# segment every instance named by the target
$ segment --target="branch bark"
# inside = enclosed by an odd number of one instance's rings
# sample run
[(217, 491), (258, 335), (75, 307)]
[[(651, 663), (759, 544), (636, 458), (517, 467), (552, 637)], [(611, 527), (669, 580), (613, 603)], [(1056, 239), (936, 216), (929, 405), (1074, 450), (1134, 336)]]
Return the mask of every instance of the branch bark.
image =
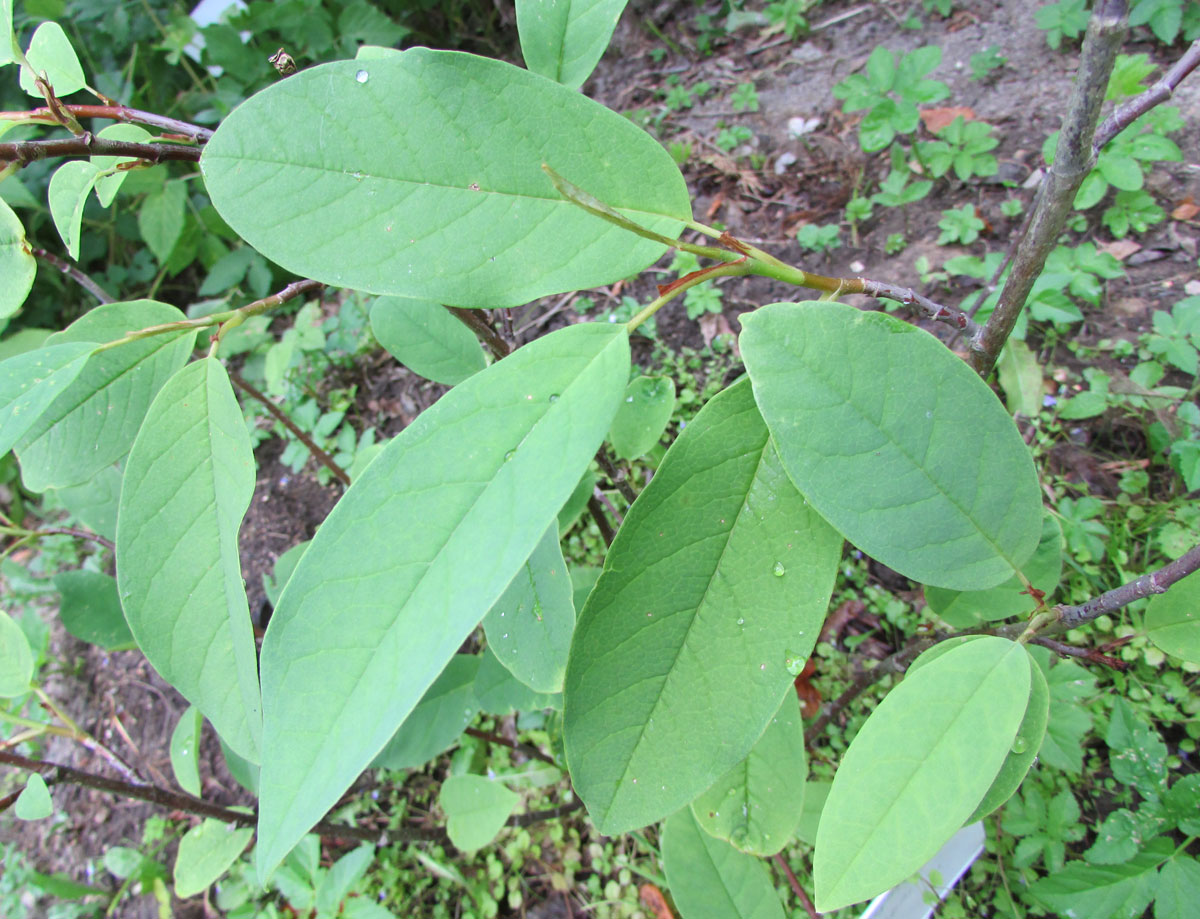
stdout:
[(97, 299), (101, 304), (105, 304), (114, 302), (112, 297), (91, 278), (70, 262), (40, 248), (35, 248), (31, 250), (34, 256), (50, 265), (69, 278)]
[(199, 162), (202, 148), (177, 144), (139, 143), (98, 138), (89, 131), (77, 137), (0, 143), (0, 163), (17, 163), (23, 166), (39, 160), (56, 157), (87, 157), (102, 155), (138, 158), (156, 164), (169, 161)]
[[(139, 124), (157, 128), (201, 144), (213, 137), (214, 131), (181, 120), (120, 105), (60, 105), (61, 109), (76, 118), (94, 118), (109, 119), (125, 123)], [(48, 106), (28, 111), (0, 111), (0, 120), (40, 123), (58, 125), (60, 121)]]
[(1075, 194), (1092, 165), (1092, 144), (1101, 107), (1115, 58), (1127, 28), (1127, 0), (1097, 0), (1083, 45), (1075, 84), (1044, 191), (1039, 196), (1028, 232), (1021, 241), (1013, 260), (1013, 266), (995, 309), (980, 334), (972, 339), (969, 359), (974, 369), (983, 377), (988, 376), (1013, 329), (1028, 296), (1071, 211)]
[(1164, 593), (1176, 582), (1200, 569), (1200, 544), (1179, 558), (1165, 566), (1077, 606), (1059, 606), (1055, 608), (1057, 613), (1055, 625), (1062, 629), (1074, 628), (1107, 613), (1117, 610), (1139, 599)]

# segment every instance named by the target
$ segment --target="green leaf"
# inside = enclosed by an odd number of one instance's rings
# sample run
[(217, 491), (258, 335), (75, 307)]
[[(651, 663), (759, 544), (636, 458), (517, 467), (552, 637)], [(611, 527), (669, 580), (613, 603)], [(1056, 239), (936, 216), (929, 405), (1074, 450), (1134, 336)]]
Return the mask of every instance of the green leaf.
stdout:
[(89, 342), (70, 342), (37, 349), (19, 354), (0, 363), (0, 454), (7, 453), (36, 423), (49, 406), (82, 371), (96, 345)]
[(34, 657), (28, 641), (23, 630), (5, 611), (0, 610), (0, 698), (10, 698), (23, 695), (29, 691), (34, 669)]
[(546, 532), (531, 556), (517, 573), (502, 596), (485, 616), (482, 623), (488, 643), (501, 663), (524, 683), (541, 693), (557, 693), (562, 690), (568, 654), (576, 618), (571, 585), (558, 539), (558, 527), (556, 521)]
[(0, 292), (0, 319), (5, 319), (15, 314), (24, 302), (32, 285), (36, 272), (36, 261), (28, 246), (23, 225), (7, 203), (0, 199), (0, 274), (5, 280)]
[(295, 568), (306, 551), (311, 541), (306, 540), (290, 548), (277, 558), (271, 576), (263, 574), (263, 588), (268, 600), (272, 607), (276, 606), (284, 588)]
[(1136, 160), (1129, 156), (1108, 152), (1101, 154), (1097, 163), (1097, 167), (1100, 173), (1107, 182), (1119, 189), (1129, 191), (1135, 191), (1141, 189), (1143, 185), (1143, 174), (1140, 166)]
[(63, 164), (54, 172), (49, 185), (48, 198), (51, 214), (56, 228), (71, 258), (78, 259), (79, 255), (81, 221), (87, 199), (100, 173), (96, 166), (87, 161), (75, 160)]
[(1011, 418), (987, 385), (968, 366), (931, 335), (893, 317), (834, 303), (816, 302), (767, 306), (743, 317), (741, 347), (757, 400), (789, 475), (819, 513), (855, 545), (884, 564), (922, 583), (958, 590), (980, 590), (1006, 581), (1035, 552), (1041, 531), (1041, 494), (1031, 456)]
[(253, 835), (253, 828), (242, 827), (209, 818), (188, 830), (180, 840), (174, 868), (175, 895), (181, 899), (186, 899), (201, 893), (222, 876), (233, 864), (245, 849)]
[(738, 851), (727, 843), (703, 832), (694, 818), (690, 808), (683, 807), (666, 822), (661, 839), (663, 867), (674, 901), (682, 919), (784, 919), (785, 913), (765, 865), (762, 860)]
[(132, 633), (152, 666), (206, 716), (229, 745), (244, 758), (259, 761), (261, 721), (254, 639), (238, 554), (238, 531), (254, 492), (255, 466), (248, 431), (224, 368), (215, 358), (205, 358), (187, 366), (168, 381), (153, 402), (127, 462), (121, 498), (116, 545), (116, 564), (121, 598)]
[(1188, 919), (1194, 912), (1196, 904), (1200, 901), (1200, 862), (1193, 858), (1184, 854), (1178, 854), (1166, 862), (1160, 872), (1155, 901), (1155, 919)]
[(169, 756), (176, 781), (183, 790), (197, 797), (201, 797), (201, 786), (198, 769), (199, 751), (203, 719), (202, 713), (194, 706), (189, 706), (181, 716), (172, 734), (169, 746)]
[(805, 790), (803, 810), (800, 821), (795, 832), (796, 838), (811, 847), (815, 846), (820, 818), (832, 784), (826, 781), (807, 781)]
[(1088, 708), (1080, 703), (1095, 690), (1095, 678), (1071, 661), (1058, 661), (1046, 674), (1051, 693), (1050, 717), (1046, 735), (1039, 754), (1041, 761), (1051, 767), (1078, 775), (1082, 772), (1084, 742), (1092, 728), (1093, 720)]
[(609, 436), (614, 451), (618, 457), (633, 460), (645, 454), (657, 444), (670, 420), (675, 404), (675, 385), (673, 379), (663, 376), (639, 376), (628, 385), (623, 401), (614, 420)]
[(447, 831), (452, 843), (463, 852), (471, 852), (489, 844), (499, 832), (520, 801), (520, 797), (499, 783), (477, 775), (460, 775), (448, 778), (443, 784), (439, 796), (439, 803), (447, 818)]
[[(664, 247), (592, 216), (560, 196), (541, 167), (544, 162), (588, 193), (657, 232), (673, 237), (692, 213), (686, 185), (668, 152), (629, 120), (573, 90), (502, 62), (459, 53), (415, 48), (378, 61), (345, 61), (308, 68), (253, 96), (228, 115), (206, 146), (201, 165), (213, 204), (233, 229), (264, 255), (296, 274), (369, 292), (421, 298), (459, 306), (514, 306), (551, 293), (597, 286), (634, 274), (661, 256)], [(307, 125), (303, 133), (293, 130), (299, 116)]]
[[(87, 85), (82, 68), (71, 44), (62, 27), (54, 22), (43, 22), (34, 33), (26, 54), (29, 63), (39, 75), (45, 74), (57, 97), (62, 98), (78, 91)], [(19, 78), (20, 87), (29, 95), (42, 98), (42, 93), (35, 84), (34, 77), (27, 68), (22, 67)]]
[(631, 508), (607, 556), (604, 571), (581, 612), (571, 650), (564, 692), (565, 749), (575, 787), (600, 831), (609, 836), (652, 823), (688, 803), (747, 755), (777, 710), (794, 677), (790, 670), (808, 658), (826, 609), (841, 552), (841, 539), (805, 503), (784, 472), (744, 379), (711, 400), (672, 445), (655, 476)]
[(478, 706), (474, 687), (481, 660), (477, 655), (459, 654), (453, 657), (370, 765), (374, 768), (402, 769), (419, 767), (451, 746), (459, 737), (477, 714)]
[(134, 639), (122, 611), (116, 580), (107, 574), (81, 569), (54, 574), (53, 582), (61, 597), (59, 613), (64, 629), (76, 638), (109, 650), (132, 647)]
[(1028, 418), (1036, 418), (1041, 410), (1044, 392), (1042, 371), (1036, 357), (1025, 342), (1011, 338), (1005, 344), (997, 365), (999, 381), (1004, 392), (1007, 406), (1011, 413), (1024, 415)]
[(1157, 868), (1174, 852), (1174, 844), (1167, 838), (1159, 837), (1152, 840), (1143, 851), (1124, 864), (1109, 866), (1094, 866), (1081, 862), (1072, 862), (1056, 874), (1039, 879), (1029, 887), (1029, 892), (1039, 902), (1063, 915), (1069, 911), (1078, 916), (1127, 919), (1141, 916), (1154, 894)]
[[(90, 161), (102, 172), (115, 171), (111, 174), (99, 176), (95, 182), (95, 190), (98, 201), (104, 207), (109, 207), (129, 174), (129, 170), (116, 170), (118, 164), (136, 161), (137, 157), (93, 156)], [(98, 131), (97, 137), (109, 140), (144, 143), (151, 140), (152, 135), (139, 125), (129, 124), (112, 124)]]
[(1164, 804), (1170, 817), (1182, 832), (1193, 836), (1200, 835), (1200, 774), (1193, 773), (1174, 782), (1164, 798)]
[(474, 685), (475, 698), (481, 711), (494, 715), (505, 715), (517, 711), (536, 711), (548, 708), (562, 709), (561, 693), (550, 694), (538, 693), (515, 677), (497, 658), (490, 648), (485, 648), (480, 657), (480, 662)]
[(63, 506), (85, 526), (98, 534), (115, 541), (122, 471), (116, 464), (104, 468), (90, 479), (78, 485), (49, 490)]
[(900, 882), (927, 862), (979, 806), (1009, 753), (1030, 699), (1030, 659), (1020, 644), (987, 635), (951, 649), (909, 675), (875, 709), (852, 742), (838, 768), (819, 826), (814, 863), (816, 909), (829, 912), (874, 896)]
[(143, 202), (138, 214), (138, 225), (140, 234), (160, 265), (166, 262), (183, 232), (187, 192), (184, 180), (166, 181), (162, 188), (148, 194)]
[(12, 27), (12, 0), (0, 0), (0, 65), (8, 64), (15, 60), (13, 53), (14, 45), (14, 37)]
[(589, 76), (606, 49), (627, 0), (517, 0), (516, 7), (517, 24), (523, 57), (529, 70), (574, 89), (579, 88)]
[(287, 585), (265, 636), (261, 658), (265, 721), (258, 866), (264, 876), (337, 799), (391, 737), (486, 610), (492, 606), (533, 551), (593, 457), (615, 413), (629, 373), (629, 339), (622, 326), (586, 322), (544, 336), (458, 385), (390, 442), (348, 490), (321, 527)]
[(444, 307), (436, 302), (399, 297), (379, 297), (370, 309), (371, 330), (378, 341), (390, 354), (416, 374), (439, 383), (455, 385), (486, 366), (487, 362), (479, 342), (471, 331)]
[(29, 775), (24, 788), (18, 796), (13, 807), (15, 816), (19, 819), (29, 821), (43, 819), (53, 815), (53, 803), (46, 783), (40, 774), (34, 772)]
[(766, 857), (779, 852), (790, 840), (803, 815), (805, 787), (808, 770), (798, 696), (788, 691), (778, 712), (744, 760), (716, 781), (711, 788), (691, 803), (694, 818), (708, 834), (728, 842), (741, 852)]
[(319, 916), (330, 916), (345, 915), (350, 911), (341, 907), (355, 886), (359, 883), (374, 860), (375, 850), (374, 845), (363, 845), (340, 857), (331, 867), (322, 879), (316, 892), (316, 907)]
[[(26, 486), (37, 493), (49, 488), (70, 486), (85, 482), (127, 454), (157, 391), (186, 361), (195, 341), (195, 331), (155, 336), (91, 355), (76, 379), (62, 391), (15, 446)], [(181, 320), (184, 314), (170, 305), (145, 300), (98, 306), (46, 341), (47, 347), (68, 343), (89, 342), (105, 343), (124, 337), (129, 330)]]
[[(925, 598), (931, 611), (956, 628), (970, 628), (981, 622), (990, 622), (1033, 612), (1036, 606), (1035, 601), (1025, 590), (1023, 583), (1015, 575), (1002, 585), (982, 591), (957, 592), (934, 587), (925, 588)], [(1050, 595), (1056, 589), (1060, 581), (1062, 565), (1062, 530), (1057, 518), (1052, 513), (1044, 512), (1041, 538), (1033, 556), (1022, 566), (1022, 571), (1034, 587)]]
[(1200, 663), (1200, 574), (1192, 574), (1171, 586), (1167, 593), (1153, 597), (1148, 605), (1145, 616), (1146, 636), (1160, 649), (1185, 661)]

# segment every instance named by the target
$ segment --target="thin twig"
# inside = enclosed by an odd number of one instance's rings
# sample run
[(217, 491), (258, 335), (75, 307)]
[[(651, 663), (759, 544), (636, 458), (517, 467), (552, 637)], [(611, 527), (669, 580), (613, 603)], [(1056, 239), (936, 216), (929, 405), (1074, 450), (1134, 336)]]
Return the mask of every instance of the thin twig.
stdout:
[(266, 396), (234, 371), (229, 371), (229, 376), (232, 382), (257, 401), (307, 448), (317, 462), (326, 468), (340, 481), (348, 487), (350, 483), (350, 478), (346, 471), (325, 451), (319, 447), (309, 435), (297, 426), (295, 422)]
[(522, 753), (528, 757), (553, 765), (557, 766), (553, 758), (534, 746), (518, 742), (511, 741), (501, 735), (468, 727), (464, 733), (492, 744), (503, 746)]
[(1059, 606), (1055, 608), (1057, 616), (1055, 625), (1064, 629), (1073, 628), (1107, 613), (1117, 610), (1137, 600), (1154, 595), (1165, 593), (1176, 582), (1200, 569), (1200, 544), (1179, 558), (1157, 570), (1141, 576), (1133, 581), (1102, 594), (1078, 606)]
[(605, 515), (603, 507), (594, 494), (588, 498), (587, 506), (589, 511), (596, 522), (606, 546), (610, 546), (615, 538), (615, 533), (610, 523)]
[(609, 479), (611, 483), (632, 506), (638, 495), (633, 490), (623, 472), (618, 470), (609, 459), (603, 447), (600, 448), (595, 457), (598, 464)]
[(980, 334), (972, 338), (969, 359), (974, 369), (983, 377), (988, 376), (1013, 329), (1034, 283), (1042, 271), (1047, 257), (1072, 210), (1075, 194), (1090, 168), (1092, 140), (1115, 58), (1126, 30), (1127, 0), (1097, 0), (1089, 24), (1066, 117), (1060, 133), (1054, 161), (1037, 204), (1028, 232), (1019, 244), (1010, 273), (994, 310)]
[(1148, 90), (1118, 106), (1097, 129), (1092, 146), (1093, 157), (1098, 156), (1100, 150), (1136, 119), (1157, 105), (1171, 98), (1175, 89), (1181, 81), (1200, 65), (1200, 39), (1193, 42), (1185, 54)]
[(34, 256), (50, 265), (66, 276), (70, 278), (92, 295), (102, 304), (113, 303), (114, 299), (96, 282), (72, 263), (40, 248), (33, 248), (31, 251)]
[(820, 914), (816, 910), (814, 905), (784, 857), (781, 853), (775, 853), (773, 859), (785, 875), (792, 890), (807, 912), (811, 919), (819, 919)]
[(507, 356), (512, 350), (509, 344), (486, 320), (478, 309), (472, 309), (449, 306), (445, 308), (457, 318), (481, 339), (495, 358), (499, 360)]
[(1081, 648), (1043, 636), (1035, 636), (1029, 643), (1041, 645), (1061, 656), (1078, 658), (1086, 661), (1122, 671), (1128, 668), (1128, 663), (1101, 653), (1099, 650), (1091, 648)]
[(100, 544), (111, 550), (115, 550), (115, 544), (106, 537), (81, 528), (71, 527), (53, 527), (34, 531), (34, 536), (57, 535), (66, 535), (95, 542)]
[(127, 142), (96, 137), (89, 131), (77, 137), (0, 143), (0, 162), (18, 163), (24, 165), (40, 160), (56, 157), (87, 157), (99, 155), (138, 158), (155, 164), (170, 161), (199, 162), (202, 148), (175, 144)]
[[(119, 105), (61, 105), (61, 108), (76, 118), (96, 118), (109, 119), (125, 123), (138, 124), (159, 128), (177, 136), (197, 142), (205, 142), (213, 136), (213, 130), (176, 119)], [(49, 107), (26, 111), (0, 111), (0, 120), (55, 124), (60, 123)]]

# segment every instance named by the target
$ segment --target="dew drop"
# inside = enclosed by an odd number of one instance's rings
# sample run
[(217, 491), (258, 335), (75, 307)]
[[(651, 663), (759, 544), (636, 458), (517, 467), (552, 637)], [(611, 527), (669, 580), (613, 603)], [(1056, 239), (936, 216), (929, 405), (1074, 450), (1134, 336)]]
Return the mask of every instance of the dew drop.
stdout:
[(785, 653), (785, 667), (790, 675), (795, 676), (799, 676), (803, 670), (806, 661), (804, 656), (790, 650)]
[(739, 626), (744, 625), (745, 621), (744, 618), (740, 617), (737, 619), (737, 623)]
[(511, 450), (506, 452), (504, 456), (504, 461), (510, 461), (515, 455), (515, 450)]
[(760, 666), (760, 671), (764, 671), (768, 668), (767, 667), (766, 663), (762, 663)]
[(628, 396), (625, 400), (626, 403), (631, 403), (633, 402), (633, 398), (632, 396)]
[(360, 70), (356, 72), (355, 77), (356, 81), (361, 84), (367, 82), (369, 78), (369, 73), (365, 70)]
[(560, 397), (559, 394), (551, 394), (548, 401), (551, 403), (554, 403), (558, 401)]
[(1018, 735), (1014, 739), (1012, 743), (1011, 749), (1014, 754), (1021, 754), (1027, 751), (1029, 746), (1028, 741), (1022, 736)]
[(781, 577), (785, 575), (786, 569), (782, 562), (777, 561), (774, 565), (773, 570), (773, 574), (777, 577)]

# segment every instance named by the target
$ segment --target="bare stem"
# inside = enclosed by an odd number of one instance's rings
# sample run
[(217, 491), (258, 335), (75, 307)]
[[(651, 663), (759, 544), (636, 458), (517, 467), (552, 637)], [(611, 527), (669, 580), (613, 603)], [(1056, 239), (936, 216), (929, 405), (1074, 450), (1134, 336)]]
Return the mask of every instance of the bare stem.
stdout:
[(81, 135), (67, 138), (0, 143), (0, 163), (9, 162), (24, 165), (39, 160), (56, 157), (88, 157), (100, 155), (138, 158), (155, 164), (170, 161), (199, 162), (202, 148), (177, 144), (155, 143), (141, 143), (98, 138), (89, 131)]
[[(108, 119), (126, 123), (139, 124), (158, 128), (193, 142), (202, 143), (213, 137), (213, 131), (184, 121), (119, 105), (60, 105), (62, 110), (77, 118), (95, 118)], [(17, 121), (25, 123), (56, 124), (60, 123), (49, 106), (27, 111), (0, 111), (0, 120)]]
[(1097, 129), (1092, 146), (1093, 157), (1098, 156), (1100, 150), (1130, 124), (1157, 105), (1171, 98), (1175, 89), (1182, 80), (1200, 65), (1200, 39), (1193, 42), (1187, 51), (1151, 88), (1118, 106)]
[(229, 371), (230, 380), (252, 398), (257, 401), (307, 448), (318, 463), (326, 468), (340, 481), (348, 487), (351, 482), (349, 475), (328, 453), (318, 446), (308, 433), (304, 432), (294, 421), (264, 394), (234, 371)]
[(1073, 628), (1107, 613), (1117, 610), (1137, 600), (1154, 595), (1165, 593), (1176, 582), (1200, 569), (1200, 544), (1176, 560), (1157, 570), (1144, 575), (1126, 584), (1104, 593), (1078, 606), (1058, 606), (1055, 625), (1064, 629)]
[(72, 263), (40, 248), (32, 248), (32, 253), (35, 257), (47, 263), (72, 280), (89, 293), (93, 295), (101, 304), (113, 303), (113, 298), (96, 282)]
[(981, 376), (988, 376), (1013, 329), (1028, 296), (1072, 209), (1075, 194), (1090, 168), (1093, 140), (1100, 109), (1116, 55), (1126, 31), (1127, 0), (1097, 0), (1083, 45), (1074, 87), (1056, 149), (1055, 160), (1047, 177), (1045, 190), (1039, 195), (1028, 232), (1021, 240), (1013, 260), (1013, 266), (996, 306), (985, 327), (971, 341), (970, 363)]
[(457, 307), (446, 307), (446, 309), (482, 340), (495, 359), (499, 360), (507, 356), (512, 350), (510, 345), (483, 316), (480, 310)]
[(820, 914), (816, 911), (815, 906), (798, 880), (795, 874), (781, 853), (776, 853), (773, 859), (777, 865), (784, 873), (793, 892), (811, 919), (819, 919)]
[(515, 751), (520, 752), (529, 757), (553, 765), (557, 765), (552, 757), (537, 748), (530, 745), (512, 741), (498, 734), (467, 727), (463, 733), (492, 744), (506, 747)]

